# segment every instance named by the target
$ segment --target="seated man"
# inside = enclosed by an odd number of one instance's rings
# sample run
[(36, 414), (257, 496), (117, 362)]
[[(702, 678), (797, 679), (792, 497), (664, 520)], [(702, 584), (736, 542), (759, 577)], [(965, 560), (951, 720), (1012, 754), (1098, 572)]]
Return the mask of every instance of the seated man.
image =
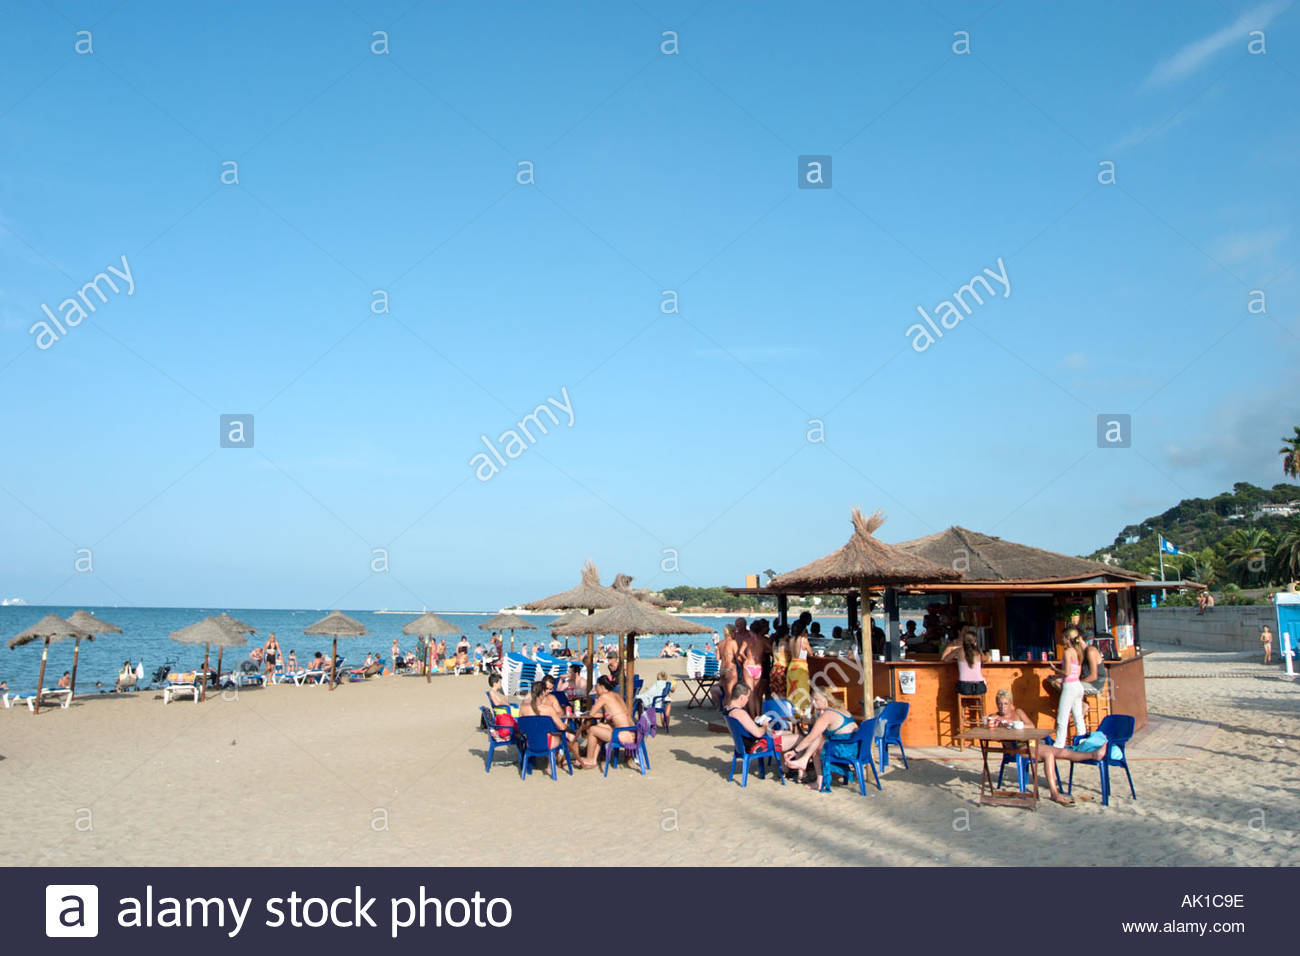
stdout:
[(491, 674), (488, 678), (488, 695), (491, 701), (491, 709), (497, 713), (509, 713), (509, 700), (501, 689), (502, 681), (500, 674)]
[(1051, 799), (1064, 806), (1072, 806), (1076, 803), (1073, 798), (1062, 794), (1057, 788), (1056, 775), (1056, 762), (1061, 760), (1069, 762), (1096, 762), (1104, 756), (1109, 743), (1106, 737), (1098, 731), (1094, 731), (1086, 737), (1068, 748), (1054, 747), (1043, 744), (1037, 747), (1037, 758), (1042, 761), (1047, 778)]
[(70, 672), (66, 671), (59, 679), (56, 686), (61, 689), (67, 689), (71, 687), (71, 681)]
[(308, 666), (308, 670), (314, 672), (322, 672), (329, 670), (329, 662), (324, 658), (323, 653), (318, 651)]
[[(750, 715), (748, 706), (752, 688), (743, 681), (738, 681), (732, 688), (722, 711), (724, 715), (735, 719), (747, 737), (752, 738), (745, 743), (747, 753), (763, 753), (767, 746), (766, 735), (770, 732), (766, 725), (766, 721), (758, 722)], [(774, 734), (774, 740), (778, 754), (781, 749), (781, 738)]]
[[(598, 678), (596, 699), (589, 716), (601, 718), (602, 722), (594, 723), (588, 731), (586, 757), (578, 762), (580, 768), (590, 769), (598, 766), (598, 754), (600, 745), (612, 741), (614, 728), (630, 728), (634, 723), (629, 714), (624, 699), (615, 692), (615, 685), (608, 676)], [(624, 729), (619, 738), (619, 744), (633, 744), (636, 735)]]
[(566, 680), (567, 684), (566, 691), (571, 697), (584, 697), (588, 695), (588, 688), (582, 664), (570, 664)]

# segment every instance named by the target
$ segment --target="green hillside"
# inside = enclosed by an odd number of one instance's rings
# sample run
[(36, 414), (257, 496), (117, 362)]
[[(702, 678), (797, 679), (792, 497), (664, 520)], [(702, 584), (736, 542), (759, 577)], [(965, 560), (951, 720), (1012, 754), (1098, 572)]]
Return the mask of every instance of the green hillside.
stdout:
[[(1186, 498), (1163, 513), (1122, 529), (1111, 545), (1099, 549), (1088, 557), (1159, 577), (1158, 536), (1162, 535), (1184, 553), (1164, 556), (1166, 578), (1179, 577), (1226, 589), (1280, 586), (1300, 576), (1300, 486), (1283, 482), (1268, 490), (1240, 481), (1231, 490), (1211, 498)], [(1289, 515), (1268, 513), (1267, 506), (1293, 505), (1295, 513)]]

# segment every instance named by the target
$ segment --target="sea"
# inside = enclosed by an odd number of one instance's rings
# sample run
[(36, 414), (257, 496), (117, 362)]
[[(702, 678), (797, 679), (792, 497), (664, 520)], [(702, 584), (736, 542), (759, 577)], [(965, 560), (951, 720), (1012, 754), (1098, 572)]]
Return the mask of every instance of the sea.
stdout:
[[(227, 649), (222, 668), (228, 670), (273, 631), (285, 655), (293, 650), (301, 663), (320, 651), (328, 653), (332, 638), (303, 635), (303, 629), (324, 617), (328, 611), (283, 609), (102, 607), (83, 608), (98, 619), (121, 627), (123, 633), (97, 636), (93, 642), (82, 640), (77, 675), (78, 694), (95, 693), (97, 682), (110, 691), (124, 661), (143, 664), (146, 684), (157, 667), (168, 662), (174, 670), (192, 670), (203, 664), (204, 647), (171, 641), (168, 634), (224, 610), (257, 630), (246, 648)], [(362, 661), (369, 652), (389, 659), (393, 638), (398, 638), (404, 651), (415, 651), (416, 638), (402, 635), (402, 627), (423, 612), (342, 610), (362, 623), (370, 633), (364, 637), (339, 639), (339, 654), (350, 662)], [(34, 691), (39, 672), (42, 642), (33, 642), (14, 649), (0, 649), (0, 679), (6, 682), (10, 691)], [(69, 617), (77, 607), (25, 606), (0, 606), (0, 634), (6, 641), (51, 613)], [(472, 644), (488, 642), (491, 632), (479, 628), (498, 611), (438, 613), (461, 629)], [(670, 639), (684, 648), (699, 647), (716, 639), (707, 635), (684, 635), (678, 638), (646, 636), (637, 639), (638, 658), (656, 657)], [(69, 640), (51, 643), (44, 684), (53, 687), (62, 673), (72, 668), (75, 641)], [(524, 642), (550, 644), (548, 625), (558, 614), (519, 615), (537, 627), (534, 631), (515, 631), (516, 649)], [(719, 632), (734, 616), (682, 616)], [(846, 618), (816, 617), (827, 635), (835, 625), (847, 626)], [(585, 647), (585, 638), (570, 638), (573, 648)], [(213, 648), (211, 666), (215, 666), (217, 650)]]

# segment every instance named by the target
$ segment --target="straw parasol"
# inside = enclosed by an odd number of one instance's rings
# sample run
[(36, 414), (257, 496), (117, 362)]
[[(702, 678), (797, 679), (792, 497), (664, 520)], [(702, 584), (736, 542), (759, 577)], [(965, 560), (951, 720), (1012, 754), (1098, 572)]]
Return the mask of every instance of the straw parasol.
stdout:
[(510, 650), (514, 651), (514, 633), (515, 629), (528, 630), (538, 629), (531, 623), (517, 615), (502, 613), (493, 617), (489, 620), (479, 625), (479, 629), (487, 631), (493, 631), (510, 630)]
[(245, 636), (246, 624), (242, 629), (236, 626), (241, 623), (226, 615), (226, 621), (220, 616), (211, 616), (169, 634), (169, 638), (180, 643), (193, 644), (204, 644), (205, 648), (204, 660), (202, 665), (203, 675), (200, 691), (200, 701), (205, 700), (210, 656), (210, 647), (215, 644), (222, 649), (226, 646), (239, 646), (248, 643)]
[[(627, 596), (600, 584), (598, 571), (592, 560), (588, 559), (582, 567), (579, 585), (567, 591), (522, 606), (527, 610), (552, 611), (573, 611), (582, 610), (588, 613), (617, 606)], [(574, 632), (587, 635), (587, 678), (588, 688), (592, 685), (594, 665), (594, 630)]]
[[(458, 635), (463, 633), (462, 629), (436, 614), (431, 612), (427, 612), (402, 627), (403, 633), (409, 635), (417, 635), (426, 637)], [(424, 663), (427, 683), (431, 682), (431, 642), (426, 642)]]
[(42, 655), (35, 701), (34, 712), (39, 713), (49, 643), (69, 638), (82, 639), (93, 639), (90, 633), (51, 613), (9, 641), (8, 645), (11, 650), (36, 640), (43, 641)]
[[(854, 533), (847, 543), (835, 552), (771, 579), (768, 586), (775, 590), (814, 591), (818, 589), (832, 590), (853, 587), (860, 589), (863, 611), (870, 607), (867, 589), (872, 586), (894, 586), (918, 583), (935, 583), (960, 580), (961, 574), (954, 569), (879, 541), (874, 535), (885, 519), (879, 510), (867, 517), (856, 507), (850, 512)], [(864, 708), (870, 708), (874, 695), (869, 636), (863, 640), (863, 674)], [(870, 621), (867, 617), (866, 632), (870, 634)]]
[[(88, 640), (93, 640), (95, 635), (101, 635), (115, 633), (122, 633), (122, 628), (116, 625), (99, 620), (84, 610), (78, 610), (67, 619), (69, 623), (92, 635)], [(74, 660), (71, 675), (70, 689), (75, 693), (76, 682), (78, 667), (80, 638), (77, 638), (74, 650)]]
[(330, 692), (334, 687), (336, 678), (337, 642), (339, 637), (355, 637), (367, 635), (368, 631), (363, 624), (335, 609), (323, 619), (305, 628), (303, 633), (312, 636), (333, 636), (333, 646), (330, 664)]
[(639, 588), (631, 588), (632, 576), (620, 572), (615, 578), (612, 584), (613, 589), (655, 607), (664, 608), (673, 606), (672, 602), (667, 600), (647, 589)]
[[(238, 633), (251, 635), (257, 633), (256, 629), (237, 619), (223, 611), (215, 617), (218, 622)], [(223, 663), (224, 646), (219, 646), (219, 654), (217, 672), (218, 682), (221, 675)]]
[(603, 634), (619, 635), (624, 638), (625, 665), (621, 669), (624, 697), (630, 708), (632, 704), (633, 671), (635, 667), (635, 637), (639, 635), (669, 635), (712, 634), (712, 629), (684, 618), (666, 613), (630, 596), (626, 596), (612, 608), (601, 610), (586, 618), (569, 623), (563, 623), (554, 627), (554, 632), (563, 635), (575, 635), (593, 632)]

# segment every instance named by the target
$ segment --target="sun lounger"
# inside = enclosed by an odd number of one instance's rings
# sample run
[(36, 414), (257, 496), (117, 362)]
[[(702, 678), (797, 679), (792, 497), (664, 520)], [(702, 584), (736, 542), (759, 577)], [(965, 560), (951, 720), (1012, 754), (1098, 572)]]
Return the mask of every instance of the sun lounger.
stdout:
[[(40, 700), (41, 704), (52, 703), (57, 703), (62, 710), (69, 707), (74, 693), (68, 688), (43, 688), (40, 693)], [(25, 698), (28, 709), (34, 712), (38, 696), (34, 694)], [(25, 699), (15, 695), (14, 699)]]
[(169, 674), (168, 679), (169, 683), (162, 688), (164, 706), (180, 696), (191, 696), (196, 703), (200, 700), (201, 687), (197, 680), (197, 672), (184, 672), (177, 674)]

